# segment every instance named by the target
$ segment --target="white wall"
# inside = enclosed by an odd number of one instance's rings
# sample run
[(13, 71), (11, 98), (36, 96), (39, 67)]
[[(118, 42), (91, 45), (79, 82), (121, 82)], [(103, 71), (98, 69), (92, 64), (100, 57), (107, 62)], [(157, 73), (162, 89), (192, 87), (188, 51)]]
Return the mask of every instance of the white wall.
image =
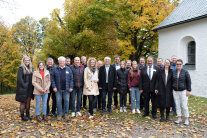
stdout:
[(183, 59), (184, 63), (188, 62), (187, 61), (187, 43), (193, 40), (195, 40), (196, 44), (196, 70), (189, 70), (190, 76), (191, 74), (192, 84), (192, 94), (198, 96), (207, 97), (207, 18), (203, 19), (191, 22), (160, 30), (159, 31), (159, 57), (161, 57), (164, 59), (169, 58), (170, 60), (172, 55), (176, 55), (179, 58)]

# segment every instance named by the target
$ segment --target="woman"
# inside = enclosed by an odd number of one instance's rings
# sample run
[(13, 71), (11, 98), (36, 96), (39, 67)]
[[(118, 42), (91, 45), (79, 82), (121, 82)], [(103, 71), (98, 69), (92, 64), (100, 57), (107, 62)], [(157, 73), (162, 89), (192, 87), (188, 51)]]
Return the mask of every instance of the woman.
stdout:
[(39, 116), (40, 115), (39, 111), (40, 111), (41, 98), (42, 100), (42, 108), (43, 116), (43, 120), (47, 121), (47, 116), (46, 118), (47, 110), (47, 102), (49, 90), (51, 83), (50, 78), (50, 74), (48, 70), (46, 70), (45, 65), (44, 63), (40, 61), (37, 66), (37, 70), (33, 73), (32, 82), (34, 89), (33, 94), (35, 95), (36, 99), (36, 109), (35, 107), (36, 118), (38, 122), (41, 122), (41, 120)]
[(128, 85), (128, 71), (125, 67), (125, 61), (122, 61), (120, 64), (120, 66), (121, 68), (117, 70), (117, 85), (118, 91), (120, 94), (120, 112), (124, 112), (122, 111), (126, 112), (126, 101), (127, 97)]
[(95, 96), (99, 95), (98, 82), (98, 75), (97, 62), (95, 58), (89, 58), (87, 63), (87, 67), (85, 68), (84, 75), (84, 86), (83, 93), (84, 95), (88, 95), (89, 103), (89, 118), (92, 119), (93, 117), (93, 109), (95, 102)]
[(160, 122), (163, 122), (165, 120), (164, 117), (164, 111), (166, 108), (166, 120), (169, 121), (170, 121), (169, 115), (170, 111), (170, 107), (172, 107), (173, 100), (172, 85), (172, 70), (170, 68), (170, 60), (166, 59), (164, 65), (164, 69), (162, 70), (160, 70), (160, 72), (158, 80), (159, 80), (158, 87), (158, 106), (160, 109), (161, 117)]
[[(16, 101), (20, 102), (20, 113), (22, 121), (27, 121), (33, 119), (30, 116), (30, 107), (31, 99), (34, 99), (33, 90), (32, 82), (33, 66), (31, 60), (28, 56), (24, 56), (22, 60), (21, 66), (19, 67), (17, 75), (17, 79), (16, 94), (16, 98), (15, 96)], [(26, 109), (26, 115), (25, 117), (24, 113)]]
[(191, 79), (189, 74), (188, 71), (187, 71), (183, 69), (182, 68), (183, 61), (180, 59), (179, 58), (176, 62), (177, 69), (175, 70), (173, 70), (173, 95), (175, 102), (176, 106), (176, 110), (178, 118), (175, 122), (177, 124), (181, 123), (182, 122), (181, 115), (182, 117), (181, 107), (183, 107), (184, 117), (185, 115), (185, 120), (184, 124), (187, 125), (189, 125), (189, 119), (188, 121), (189, 116), (188, 103), (188, 97), (190, 96), (191, 86)]
[(133, 61), (132, 64), (132, 69), (129, 71), (128, 76), (128, 85), (131, 95), (131, 105), (133, 115), (135, 112), (135, 98), (136, 100), (136, 110), (139, 115), (141, 113), (139, 109), (140, 105), (140, 99), (139, 84), (139, 80), (141, 71), (139, 69), (136, 61)]

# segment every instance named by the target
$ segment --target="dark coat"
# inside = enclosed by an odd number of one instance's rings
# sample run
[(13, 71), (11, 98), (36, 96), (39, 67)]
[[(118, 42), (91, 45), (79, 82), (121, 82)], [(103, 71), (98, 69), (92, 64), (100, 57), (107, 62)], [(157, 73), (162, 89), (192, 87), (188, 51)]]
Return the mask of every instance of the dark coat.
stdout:
[[(61, 84), (60, 84), (61, 82), (60, 77), (61, 71), (59, 66), (55, 67), (54, 66), (51, 78), (52, 84), (52, 88), (57, 88), (58, 91), (62, 90), (61, 89)], [(70, 92), (69, 91), (69, 89), (72, 88), (73, 90), (73, 74), (70, 68), (66, 66), (65, 65), (66, 71), (66, 91)]]
[(173, 99), (172, 84), (172, 71), (171, 68), (168, 72), (167, 84), (165, 86), (165, 70), (161, 70), (159, 74), (158, 89), (158, 107), (166, 108), (167, 107), (172, 107)]
[(182, 91), (184, 90), (191, 91), (191, 79), (188, 71), (183, 69), (181, 71), (179, 77), (179, 79), (177, 79), (177, 69), (175, 70), (173, 70), (173, 89), (176, 91)]
[(121, 69), (121, 68), (117, 70), (117, 86), (118, 92), (123, 94), (128, 92), (128, 85), (127, 87), (128, 83), (128, 70), (126, 69)]
[(159, 67), (153, 66), (153, 71), (154, 69), (152, 79), (150, 80), (148, 75), (147, 72), (147, 66), (146, 66), (142, 68), (140, 78), (139, 85), (139, 89), (142, 90), (143, 90), (143, 94), (153, 92), (158, 89), (158, 82), (159, 70), (161, 69), (157, 68)]
[[(109, 92), (113, 91), (113, 88), (116, 88), (117, 84), (116, 86), (117, 80), (116, 70), (111, 64), (109, 68), (108, 79), (108, 91), (111, 91)], [(106, 88), (106, 72), (105, 65), (101, 67), (100, 66), (99, 73), (99, 87), (103, 89), (104, 91)]]
[(82, 88), (84, 84), (84, 72), (85, 66), (81, 65), (78, 67), (74, 66), (76, 65), (71, 65), (70, 67), (73, 73), (73, 76), (74, 88)]
[(33, 90), (34, 88), (32, 84), (32, 73), (28, 74), (24, 74), (23, 67), (20, 66), (18, 70), (17, 77), (16, 95), (15, 100), (16, 98), (16, 101), (25, 103), (28, 97), (32, 97), (30, 98), (34, 99)]

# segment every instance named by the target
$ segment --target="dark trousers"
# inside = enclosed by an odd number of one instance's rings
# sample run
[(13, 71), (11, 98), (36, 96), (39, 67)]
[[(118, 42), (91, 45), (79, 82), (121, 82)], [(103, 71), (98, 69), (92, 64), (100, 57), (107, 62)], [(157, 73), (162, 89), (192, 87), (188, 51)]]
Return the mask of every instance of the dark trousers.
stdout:
[(140, 109), (142, 110), (144, 107), (144, 97), (143, 92), (140, 96)]
[(170, 107), (165, 107), (167, 108), (163, 107), (160, 107), (160, 111), (161, 117), (164, 117), (164, 111), (166, 108), (166, 116), (169, 116), (170, 111)]
[(176, 112), (176, 105), (173, 97), (173, 101), (172, 110), (175, 114)]
[(117, 107), (118, 105), (118, 93), (117, 88), (114, 92), (114, 106)]
[(146, 115), (149, 115), (149, 102), (151, 98), (152, 108), (152, 112), (151, 110), (152, 115), (156, 115), (157, 111), (157, 95), (153, 92), (146, 92), (144, 93), (145, 97), (145, 103), (144, 101), (145, 107), (144, 105), (145, 110), (144, 110)]
[(47, 115), (48, 115), (50, 111), (49, 100), (50, 102), (50, 98), (52, 95), (52, 108), (51, 112), (54, 114), (56, 111), (56, 97), (55, 93), (52, 88), (51, 86), (50, 89), (50, 93), (48, 94), (47, 105)]
[(102, 90), (102, 111), (106, 111), (106, 96), (108, 93), (108, 101), (107, 105), (108, 111), (111, 111), (112, 99), (113, 94), (113, 90), (109, 91), (111, 90), (108, 90), (108, 84), (106, 84), (106, 88)]
[(86, 108), (87, 102), (87, 96), (85, 95), (83, 95), (83, 107)]
[(95, 98), (97, 96), (92, 95), (88, 95), (89, 103), (89, 111), (90, 115), (94, 116), (93, 115), (93, 109), (96, 101)]
[(120, 107), (126, 107), (127, 95), (127, 93), (120, 93)]
[(97, 107), (100, 111), (101, 110), (102, 104), (102, 90), (99, 90), (99, 95), (96, 96), (95, 101), (96, 99), (94, 107), (95, 108), (97, 109)]
[(128, 94), (129, 104), (131, 104), (131, 94), (129, 90), (127, 93)]

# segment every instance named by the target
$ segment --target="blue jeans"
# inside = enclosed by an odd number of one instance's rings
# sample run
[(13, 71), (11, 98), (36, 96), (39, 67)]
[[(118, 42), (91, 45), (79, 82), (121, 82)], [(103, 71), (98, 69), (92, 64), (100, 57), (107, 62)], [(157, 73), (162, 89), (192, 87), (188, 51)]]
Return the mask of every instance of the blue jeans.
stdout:
[(75, 103), (76, 93), (77, 95), (77, 99), (76, 108), (76, 112), (80, 112), (81, 104), (81, 100), (83, 88), (74, 88), (72, 94), (71, 92), (72, 96), (72, 107), (71, 105), (72, 112), (75, 112)]
[[(57, 106), (58, 116), (67, 115), (68, 115), (69, 109), (69, 104), (70, 92), (65, 90), (60, 90), (62, 91), (59, 91), (55, 93), (56, 95), (56, 102)], [(62, 104), (62, 98), (64, 101), (64, 109), (63, 109)], [(63, 111), (61, 110), (65, 110)]]
[(139, 109), (140, 105), (140, 95), (139, 88), (135, 87), (132, 87), (131, 96), (131, 106), (132, 110), (135, 109), (135, 98), (136, 100), (136, 108)]
[(41, 100), (42, 98), (42, 109), (43, 115), (46, 115), (47, 113), (47, 105), (48, 93), (41, 95), (35, 95), (36, 99), (36, 104), (35, 111), (36, 115), (40, 115), (40, 114), (39, 111), (40, 113), (40, 108)]

